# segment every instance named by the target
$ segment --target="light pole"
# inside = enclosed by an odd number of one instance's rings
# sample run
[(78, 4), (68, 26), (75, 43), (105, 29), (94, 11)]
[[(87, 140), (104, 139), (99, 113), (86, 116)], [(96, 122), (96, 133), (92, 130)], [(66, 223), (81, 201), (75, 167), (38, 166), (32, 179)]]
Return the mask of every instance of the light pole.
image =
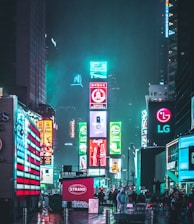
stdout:
[(134, 159), (135, 155), (135, 147), (133, 143), (131, 143), (131, 145), (128, 149), (127, 167), (127, 187), (129, 184), (129, 174), (132, 178), (132, 183), (134, 187), (135, 182), (134, 184), (135, 180), (135, 163)]

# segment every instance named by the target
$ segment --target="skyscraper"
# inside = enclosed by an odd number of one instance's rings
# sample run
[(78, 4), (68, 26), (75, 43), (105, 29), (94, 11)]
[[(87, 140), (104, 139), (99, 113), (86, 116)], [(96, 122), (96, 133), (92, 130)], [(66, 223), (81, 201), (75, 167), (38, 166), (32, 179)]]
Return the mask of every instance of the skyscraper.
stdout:
[(194, 95), (194, 70), (193, 66), (194, 56), (194, 28), (193, 24), (194, 18), (193, 9), (194, 11), (193, 1), (191, 0), (186, 1), (182, 0), (174, 1), (176, 0), (170, 0), (169, 3), (169, 48), (168, 52), (169, 56), (168, 58), (169, 68), (168, 76), (169, 94), (171, 98), (175, 100), (175, 135), (182, 135), (191, 130), (191, 99)]
[(23, 0), (0, 0), (0, 25), (1, 29), (0, 34), (0, 86), (5, 88), (9, 94), (17, 95), (20, 101), (31, 109), (36, 109), (39, 103), (44, 104), (46, 100), (45, 66), (45, 29), (46, 25), (45, 8), (45, 0), (31, 0), (27, 1)]

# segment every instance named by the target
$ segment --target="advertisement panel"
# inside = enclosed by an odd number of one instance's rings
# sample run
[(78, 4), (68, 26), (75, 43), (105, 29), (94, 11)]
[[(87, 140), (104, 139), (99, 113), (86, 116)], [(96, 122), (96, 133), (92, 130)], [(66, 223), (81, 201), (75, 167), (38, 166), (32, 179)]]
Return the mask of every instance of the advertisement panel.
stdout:
[(82, 155), (80, 156), (79, 157), (79, 167), (81, 171), (85, 172), (87, 169), (87, 155)]
[(93, 178), (81, 178), (77, 179), (69, 179), (65, 180), (65, 178), (62, 182), (62, 195), (63, 207), (66, 207), (67, 203), (68, 202), (72, 202), (72, 207), (76, 208), (77, 207), (88, 207), (88, 203), (90, 198), (94, 198), (94, 182)]
[(164, 146), (173, 139), (174, 135), (174, 103), (172, 102), (167, 101), (165, 102), (149, 102), (148, 105), (148, 145), (151, 146), (155, 145), (160, 146)]
[(37, 121), (37, 125), (38, 129), (40, 132), (40, 140), (41, 138), (40, 145), (41, 149), (40, 153), (41, 159), (40, 161), (41, 165), (51, 165), (52, 161), (53, 149), (53, 121), (49, 119), (47, 120), (41, 120)]
[(121, 177), (121, 159), (117, 158), (110, 158), (109, 163), (109, 172), (113, 174), (115, 179), (120, 179)]
[(178, 172), (179, 181), (186, 181), (193, 180), (194, 172), (194, 135), (189, 136), (181, 137), (179, 139), (179, 159), (178, 164), (179, 174)]
[(147, 148), (147, 111), (145, 110), (143, 110), (141, 114), (141, 147), (145, 148), (146, 146)]
[(25, 115), (24, 110), (20, 107), (18, 107), (17, 123), (16, 134), (16, 143), (17, 141), (16, 148), (16, 196), (29, 195), (40, 195), (40, 134), (36, 127)]
[(105, 167), (107, 164), (106, 158), (107, 156), (107, 140), (105, 139), (90, 139), (89, 143), (90, 147), (89, 154), (89, 166), (92, 167)]
[(90, 111), (90, 129), (89, 134), (90, 138), (106, 138), (107, 136), (107, 111)]
[(40, 170), (41, 170), (40, 176), (41, 184), (53, 184), (53, 167), (41, 166)]
[(107, 109), (107, 83), (105, 82), (90, 82), (90, 87), (89, 106), (90, 109)]
[(121, 153), (121, 122), (110, 122), (110, 153), (108, 154), (113, 155), (120, 155)]
[(90, 64), (90, 77), (93, 78), (97, 78), (106, 79), (107, 77), (107, 62), (105, 61), (91, 61)]
[(79, 140), (78, 138), (79, 144), (79, 155), (86, 155), (87, 149), (87, 123), (85, 122), (79, 122), (78, 130), (79, 136)]
[(194, 95), (191, 99), (191, 130), (194, 129)]

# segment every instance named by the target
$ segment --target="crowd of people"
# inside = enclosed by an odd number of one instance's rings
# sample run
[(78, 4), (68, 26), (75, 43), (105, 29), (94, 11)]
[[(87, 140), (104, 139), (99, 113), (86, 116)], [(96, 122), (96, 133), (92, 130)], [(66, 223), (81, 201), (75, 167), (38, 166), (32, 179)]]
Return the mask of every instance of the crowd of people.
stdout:
[(134, 206), (138, 203), (144, 203), (149, 204), (153, 207), (152, 208), (156, 210), (159, 209), (167, 210), (170, 222), (171, 223), (177, 223), (182, 219), (186, 218), (192, 222), (194, 218), (194, 190), (193, 188), (191, 194), (188, 195), (177, 189), (173, 189), (172, 193), (167, 192), (164, 194), (152, 194), (148, 191), (143, 194), (143, 193), (138, 194), (134, 191), (129, 193), (126, 188), (127, 187), (122, 187), (120, 190), (116, 189), (110, 189), (108, 193), (105, 194), (104, 190), (102, 189), (101, 188), (97, 196), (99, 200), (99, 204), (102, 205), (108, 201), (108, 202), (113, 204), (114, 213), (115, 212), (125, 213), (126, 212), (127, 204), (132, 203)]

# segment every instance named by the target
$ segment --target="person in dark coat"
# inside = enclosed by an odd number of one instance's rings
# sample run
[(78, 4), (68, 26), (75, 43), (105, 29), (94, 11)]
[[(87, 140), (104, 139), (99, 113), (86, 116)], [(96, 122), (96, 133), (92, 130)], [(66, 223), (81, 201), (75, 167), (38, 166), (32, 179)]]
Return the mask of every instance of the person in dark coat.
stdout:
[(112, 194), (113, 210), (115, 212), (117, 212), (118, 208), (117, 210), (117, 194), (119, 193), (118, 189), (115, 189)]
[(104, 203), (104, 199), (105, 195), (102, 188), (101, 190), (100, 188), (100, 192), (98, 193), (99, 205), (103, 205)]

